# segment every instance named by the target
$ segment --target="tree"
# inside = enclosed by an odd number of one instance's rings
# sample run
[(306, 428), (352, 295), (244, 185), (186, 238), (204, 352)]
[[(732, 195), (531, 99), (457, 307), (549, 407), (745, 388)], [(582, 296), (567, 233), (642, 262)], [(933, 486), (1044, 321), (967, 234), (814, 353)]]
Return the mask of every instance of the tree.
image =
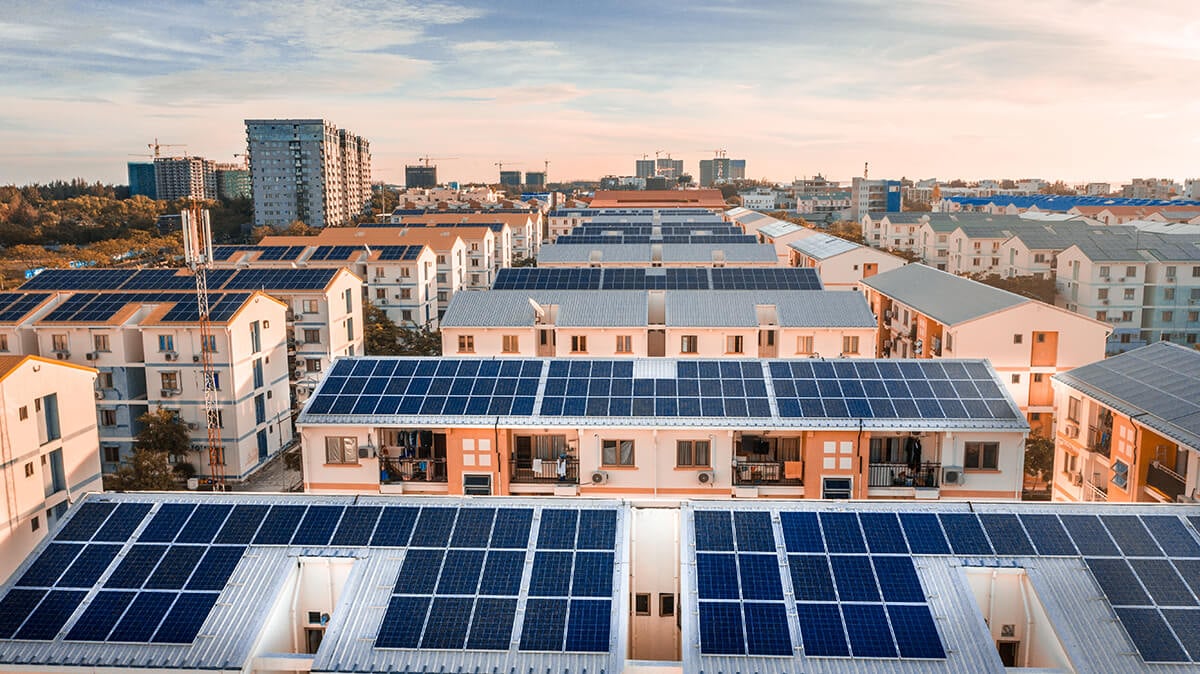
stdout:
[(167, 453), (172, 460), (182, 460), (192, 449), (186, 425), (176, 413), (160, 407), (156, 410), (145, 413), (138, 420), (142, 427), (135, 441), (134, 448)]
[(514, 268), (523, 267), (537, 267), (537, 261), (535, 257), (524, 257), (518, 256), (513, 258), (510, 266)]
[(413, 356), (440, 356), (442, 351), (442, 343), (440, 330), (432, 330), (425, 328), (403, 328), (400, 340), (400, 349), (398, 355)]
[(109, 487), (120, 490), (171, 490), (177, 488), (176, 471), (172, 465), (172, 459), (179, 460), (190, 451), (190, 441), (187, 434), (187, 428), (175, 413), (160, 407), (156, 410), (145, 413), (137, 420), (143, 425), (135, 440), (133, 454), (130, 462), (122, 465), (109, 481)]
[(366, 355), (399, 355), (400, 347), (401, 329), (389, 318), (384, 310), (369, 302), (364, 302), (364, 347)]
[(1053, 439), (1045, 437), (1039, 434), (1032, 434), (1026, 439), (1025, 456), (1025, 474), (1034, 478), (1034, 491), (1042, 490), (1049, 481), (1053, 471), (1055, 445)]

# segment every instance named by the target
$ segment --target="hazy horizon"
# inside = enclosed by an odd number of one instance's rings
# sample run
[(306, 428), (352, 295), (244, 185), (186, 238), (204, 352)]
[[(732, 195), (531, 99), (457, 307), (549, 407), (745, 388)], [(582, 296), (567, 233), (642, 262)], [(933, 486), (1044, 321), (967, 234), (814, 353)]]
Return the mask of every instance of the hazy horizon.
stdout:
[(15, 4), (0, 19), (0, 54), (8, 67), (0, 88), (0, 184), (75, 178), (125, 183), (127, 162), (154, 140), (187, 145), (186, 152), (230, 163), (244, 148), (244, 118), (322, 117), (371, 141), (374, 180), (403, 183), (403, 166), (426, 154), (457, 159), (438, 160), (440, 180), (496, 182), (496, 161), (521, 171), (540, 170), (548, 159), (551, 182), (633, 174), (635, 160), (663, 149), (698, 179), (698, 163), (719, 148), (747, 163), (747, 177), (784, 181), (817, 173), (845, 182), (869, 165), (872, 178), (1033, 178), (1124, 182), (1134, 177), (1198, 178), (1200, 99), (1200, 8), (1189, 0), (1152, 0), (1135, 5), (1084, 0), (1016, 0), (1006, 3), (919, 0), (902, 4), (862, 0), (801, 6), (796, 2), (598, 3), (544, 7), (540, 3), (307, 1), (255, 4), (211, 2), (185, 7), (150, 2)]

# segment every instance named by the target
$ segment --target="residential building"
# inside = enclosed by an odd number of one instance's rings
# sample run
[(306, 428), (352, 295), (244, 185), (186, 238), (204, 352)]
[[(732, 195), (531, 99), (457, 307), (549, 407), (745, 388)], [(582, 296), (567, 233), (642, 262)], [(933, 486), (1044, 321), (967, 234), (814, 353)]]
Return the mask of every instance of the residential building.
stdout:
[[(733, 175), (733, 160), (726, 157), (717, 157), (713, 159), (699, 160), (699, 183), (702, 188), (729, 182), (735, 179)], [(744, 160), (742, 160), (742, 170), (744, 179)], [(746, 207), (753, 208), (751, 205)]]
[(752, 210), (765, 211), (776, 210), (778, 196), (775, 190), (771, 188), (758, 187), (752, 190), (744, 191), (738, 193), (742, 207)]
[(460, 225), (487, 226), (495, 232), (500, 252), (496, 259), (501, 261), (500, 268), (510, 265), (511, 260), (536, 257), (543, 236), (546, 220), (541, 211), (520, 209), (503, 210), (495, 208), (478, 208), (470, 210), (440, 210), (394, 211), (388, 222), (393, 225), (442, 225), (449, 226), (453, 223)]
[(157, 199), (155, 172), (155, 165), (151, 162), (128, 162), (127, 167), (130, 196), (145, 196), (151, 199)]
[(531, 189), (538, 190), (544, 189), (546, 185), (546, 172), (542, 171), (532, 172), (526, 172), (524, 184)]
[(1183, 198), (1192, 201), (1200, 201), (1200, 179), (1186, 179), (1183, 195)]
[(1102, 358), (1110, 328), (1107, 323), (920, 264), (914, 263), (861, 280), (869, 305), (880, 322), (878, 352), (880, 356), (906, 359), (987, 358), (1005, 383), (1008, 393), (1028, 418), (1033, 431), (1049, 438), (1056, 409), (1050, 381), (1053, 375)]
[[(339, 359), (300, 415), (306, 491), (330, 493), (516, 494), (821, 498), (1020, 498), (1027, 422), (985, 360), (916, 361), (903, 368), (893, 361), (866, 359), (656, 359), (512, 358), (351, 358)], [(351, 377), (363, 379), (349, 392), (341, 387)], [(982, 398), (960, 399), (954, 385)]]
[(406, 188), (434, 188), (438, 185), (436, 165), (405, 165), (405, 184)]
[(1112, 192), (1112, 188), (1111, 183), (1103, 182), (1089, 182), (1084, 186), (1083, 193), (1087, 196), (1106, 196)]
[(1154, 199), (1163, 200), (1170, 199), (1178, 195), (1182, 191), (1179, 185), (1170, 179), (1146, 178), (1134, 178), (1130, 184), (1121, 186), (1121, 197), (1131, 199)]
[(792, 251), (790, 244), (818, 234), (816, 230), (789, 221), (775, 220), (775, 221), (758, 226), (755, 233), (760, 243), (773, 245), (776, 253), (779, 266), (788, 266)]
[(766, 358), (822, 355), (851, 357), (872, 356), (876, 337), (876, 323), (861, 295), (819, 290), (495, 290), (455, 295), (441, 325), (443, 355), (462, 357), (647, 357)]
[(832, 193), (819, 194), (797, 195), (794, 210), (798, 214), (804, 216), (808, 221), (828, 224), (840, 220), (848, 219), (851, 200), (851, 192), (830, 192)]
[(5, 497), (0, 504), (3, 523), (0, 533), (0, 581), (7, 579), (27, 555), (58, 525), (72, 503), (86, 492), (102, 490), (100, 460), (94, 399), (91, 392), (96, 378), (95, 369), (32, 355), (2, 355), (0, 359), (0, 398), (4, 403), (0, 416), (0, 432), (5, 440), (0, 446), (0, 479)]
[(216, 196), (222, 200), (243, 199), (252, 199), (252, 186), (249, 169), (243, 165), (233, 164), (215, 164)]
[(317, 228), (342, 226), (370, 210), (371, 160), (368, 140), (320, 119), (251, 119), (245, 121), (251, 178), (253, 183), (255, 226), (285, 227), (297, 219)]
[(914, 252), (917, 244), (916, 233), (921, 224), (929, 221), (930, 217), (929, 213), (911, 211), (907, 212), (893, 212), (867, 213), (856, 219), (861, 223), (864, 240), (870, 245), (883, 249)]
[(773, 267), (779, 265), (775, 247), (768, 244), (740, 243), (638, 244), (556, 244), (543, 245), (538, 257), (538, 267), (693, 267), (700, 266)]
[(660, 190), (622, 191), (611, 191), (597, 190), (589, 205), (591, 209), (703, 209), (717, 214), (725, 210), (726, 205), (720, 191), (715, 189), (664, 189)]
[(635, 177), (640, 178), (648, 178), (655, 175), (655, 161), (648, 159), (640, 159), (635, 161)]
[(168, 201), (182, 199), (209, 200), (217, 198), (216, 161), (198, 157), (156, 157), (154, 161), (155, 181), (155, 193), (157, 198)]
[(522, 172), (518, 170), (517, 171), (511, 170), (507, 171), (501, 170), (499, 173), (499, 184), (503, 186), (516, 187), (520, 187), (523, 183), (522, 176)]
[(730, 159), (730, 176), (732, 180), (746, 180), (746, 160), (742, 159)]
[(869, 213), (876, 212), (897, 212), (901, 210), (901, 182), (894, 180), (871, 180), (856, 177), (852, 180), (850, 214), (851, 219), (856, 220)]
[[(63, 671), (83, 668), (174, 673), (224, 669), (259, 674), (290, 667), (292, 671), (635, 672), (651, 668), (674, 672), (839, 671), (1003, 674), (1014, 669), (1070, 672), (1183, 672), (1196, 667), (1194, 608), (1178, 605), (1192, 593), (1197, 544), (1192, 523), (1200, 508), (1125, 504), (1029, 504), (981, 501), (924, 503), (718, 500), (576, 499), (279, 494), (198, 494), (171, 493), (90, 494), (66, 517), (61, 536), (74, 540), (100, 534), (126, 553), (113, 558), (47, 541), (19, 562), (18, 582), (5, 584), (0, 599), (9, 623), (0, 635), (0, 671)], [(216, 541), (189, 580), (166, 573), (176, 558), (191, 558), (190, 540)], [(137, 562), (162, 551), (145, 542), (168, 538), (165, 566)], [(113, 585), (137, 583), (157, 588), (114, 591)]]
[(822, 233), (816, 234), (789, 242), (790, 256), (788, 262), (789, 266), (815, 269), (820, 277), (823, 286), (829, 290), (847, 290), (860, 291), (862, 279), (893, 270), (907, 264), (907, 260), (874, 248)]
[(675, 160), (668, 156), (664, 158), (656, 158), (655, 163), (655, 172), (653, 177), (661, 178), (673, 183), (684, 174), (683, 160)]
[(1200, 389), (1200, 351), (1168, 343), (1158, 342), (1058, 374), (1053, 378), (1057, 405), (1061, 413), (1056, 426), (1056, 446), (1052, 496), (1056, 500), (1079, 501), (1197, 503), (1200, 497), (1200, 401), (1195, 392)]

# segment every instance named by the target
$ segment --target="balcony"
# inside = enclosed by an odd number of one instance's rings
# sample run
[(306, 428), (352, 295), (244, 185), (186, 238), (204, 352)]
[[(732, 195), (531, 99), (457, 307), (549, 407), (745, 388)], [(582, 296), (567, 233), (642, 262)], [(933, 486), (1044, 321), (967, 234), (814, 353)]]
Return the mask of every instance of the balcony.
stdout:
[(515, 458), (511, 461), (510, 470), (510, 478), (512, 483), (527, 484), (579, 484), (579, 463), (577, 457), (568, 457), (563, 460), (565, 469), (562, 475), (559, 474), (558, 461), (554, 459), (541, 459)]
[(1146, 479), (1146, 486), (1151, 487), (1169, 500), (1174, 501), (1185, 492), (1186, 484), (1186, 478), (1155, 460), (1149, 467)]
[(1106, 457), (1111, 457), (1111, 428), (1107, 428), (1094, 426), (1089, 426), (1086, 447), (1088, 451), (1096, 453)]
[(868, 482), (868, 488), (893, 487), (926, 488), (938, 488), (940, 484), (941, 463), (925, 462), (913, 466), (903, 463), (873, 463), (869, 465)]
[(406, 482), (447, 482), (446, 460), (442, 458), (381, 458), (380, 477), (382, 484), (392, 484)]
[(739, 461), (733, 467), (733, 485), (738, 486), (789, 485), (803, 485), (803, 464), (799, 461)]

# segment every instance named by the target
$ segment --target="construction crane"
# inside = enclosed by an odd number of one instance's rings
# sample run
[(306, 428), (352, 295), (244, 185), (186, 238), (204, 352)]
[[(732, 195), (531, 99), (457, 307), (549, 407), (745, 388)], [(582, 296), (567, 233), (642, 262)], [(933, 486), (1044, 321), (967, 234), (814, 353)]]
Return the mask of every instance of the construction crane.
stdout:
[(207, 281), (207, 271), (212, 267), (213, 251), (209, 213), (207, 209), (202, 209), (199, 200), (192, 199), (186, 211), (181, 212), (181, 221), (185, 262), (194, 275), (201, 345), (200, 352), (202, 384), (207, 435), (207, 450), (213, 491), (223, 491), (225, 487), (225, 465), (220, 426), (220, 413), (217, 400), (216, 377), (213, 357), (215, 350), (215, 338), (212, 330)]
[(724, 149), (714, 149), (710, 151), (714, 152), (714, 158), (723, 158), (727, 156), (727, 151)]
[(160, 144), (156, 136), (153, 143), (150, 143), (146, 146), (153, 151), (153, 155), (156, 159), (161, 156), (161, 148), (176, 147), (187, 147), (183, 144)]
[(460, 159), (457, 157), (436, 157), (424, 156), (416, 158), (420, 161), (424, 162), (425, 167), (430, 167), (432, 161), (438, 161), (453, 160)]

